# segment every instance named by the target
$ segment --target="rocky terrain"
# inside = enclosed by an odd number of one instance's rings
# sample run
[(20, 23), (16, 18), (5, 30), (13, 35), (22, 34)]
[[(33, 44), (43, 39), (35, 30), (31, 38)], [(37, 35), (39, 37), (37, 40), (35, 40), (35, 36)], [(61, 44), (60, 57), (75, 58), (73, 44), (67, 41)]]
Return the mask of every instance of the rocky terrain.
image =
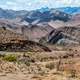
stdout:
[(43, 43), (49, 42), (47, 43), (57, 44), (55, 43), (62, 45), (70, 45), (75, 44), (73, 45), (80, 44), (80, 27), (72, 27), (68, 26), (70, 27), (66, 26), (65, 27), (61, 27), (51, 31), (46, 37), (44, 37), (39, 41)]
[[(61, 28), (65, 26), (68, 27), (76, 27), (80, 25), (79, 20), (79, 14), (77, 14), (76, 9), (79, 13), (79, 8), (69, 8), (53, 9), (45, 8), (41, 8), (41, 9), (30, 11), (23, 11), (25, 10), (20, 11), (8, 10), (0, 9), (0, 27), (5, 27), (6, 29), (7, 30), (11, 32), (13, 32), (19, 35), (22, 35), (22, 38), (28, 40), (39, 42), (41, 39), (42, 38), (49, 34), (50, 33), (54, 30), (57, 29), (55, 33), (56, 33), (58, 29), (56, 28)], [(75, 12), (76, 13), (75, 15), (71, 14), (71, 15), (66, 12), (67, 10), (71, 11), (68, 9), (72, 9), (73, 13)], [(70, 35), (71, 38), (74, 36)], [(5, 38), (7, 37), (5, 34)], [(64, 33), (67, 34), (66, 32)], [(63, 33), (62, 35), (64, 35)], [(67, 36), (69, 35), (65, 35)]]
[(4, 27), (0, 28), (0, 51), (51, 51), (49, 48), (36, 42), (30, 41), (25, 38), (22, 34), (18, 34), (9, 30)]
[(22, 10), (20, 11), (8, 10), (0, 9), (0, 80), (80, 80), (80, 9), (79, 7), (75, 7), (71, 8), (67, 7), (66, 8), (52, 9), (46, 8), (42, 8), (37, 10), (29, 11)]
[(19, 80), (17, 79), (22, 80), (80, 80), (80, 52), (79, 54), (80, 50), (80, 46), (70, 47), (65, 47), (53, 46), (53, 51), (51, 52), (0, 52), (1, 53), (0, 56), (0, 80)]
[(16, 33), (21, 34), (27, 38), (27, 39), (39, 42), (40, 39), (44, 36), (51, 32), (54, 28), (54, 27), (48, 24), (49, 22), (58, 20), (64, 22), (65, 22), (71, 19), (71, 15), (68, 15), (67, 13), (59, 11), (60, 10), (52, 9), (46, 9), (45, 7), (43, 12), (43, 8), (39, 10), (27, 11), (21, 10), (23, 11), (18, 11), (8, 10), (0, 9), (0, 27), (7, 27), (5, 28)]

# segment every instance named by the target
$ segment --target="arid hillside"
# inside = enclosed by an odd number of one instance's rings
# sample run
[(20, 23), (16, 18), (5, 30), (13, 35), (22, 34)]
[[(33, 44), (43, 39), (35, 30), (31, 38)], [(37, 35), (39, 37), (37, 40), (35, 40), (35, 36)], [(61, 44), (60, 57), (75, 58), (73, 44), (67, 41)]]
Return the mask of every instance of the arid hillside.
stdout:
[(11, 32), (13, 31), (8, 30), (4, 27), (0, 28), (0, 51), (51, 51), (49, 48), (36, 42), (30, 41), (26, 39), (23, 35), (17, 33)]
[[(23, 40), (25, 37), (26, 40), (30, 40), (38, 42), (40, 39), (41, 38), (46, 35), (53, 30), (53, 27), (52, 27), (47, 24), (42, 24), (44, 23), (38, 24), (33, 25), (35, 24), (27, 24), (29, 25), (23, 24), (24, 22), (25, 21), (21, 22), (20, 21), (13, 19), (15, 20), (11, 20), (1, 19), (0, 22), (0, 27), (3, 28), (4, 27), (7, 31), (20, 35), (24, 37), (24, 38), (22, 38)], [(16, 36), (11, 36), (14, 37)], [(8, 37), (7, 35), (6, 37)]]
[(70, 26), (63, 26), (65, 27), (61, 27), (51, 31), (47, 36), (42, 38), (40, 41), (40, 42), (44, 43), (49, 42), (47, 43), (57, 44), (66, 45), (70, 45), (74, 44), (74, 45), (78, 44), (79, 46), (80, 40), (80, 27), (72, 26), (74, 27)]

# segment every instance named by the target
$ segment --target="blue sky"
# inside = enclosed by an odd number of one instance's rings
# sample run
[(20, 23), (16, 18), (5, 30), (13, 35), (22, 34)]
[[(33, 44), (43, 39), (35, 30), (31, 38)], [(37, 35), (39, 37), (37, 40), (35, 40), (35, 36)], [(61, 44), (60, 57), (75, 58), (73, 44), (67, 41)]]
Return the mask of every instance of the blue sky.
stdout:
[(43, 7), (48, 7), (52, 8), (53, 6), (53, 8), (58, 7), (65, 7), (69, 6), (72, 7), (73, 6), (80, 7), (80, 0), (1, 0), (0, 3), (0, 7), (6, 9), (20, 10), (25, 10), (23, 9), (27, 10), (31, 10)]

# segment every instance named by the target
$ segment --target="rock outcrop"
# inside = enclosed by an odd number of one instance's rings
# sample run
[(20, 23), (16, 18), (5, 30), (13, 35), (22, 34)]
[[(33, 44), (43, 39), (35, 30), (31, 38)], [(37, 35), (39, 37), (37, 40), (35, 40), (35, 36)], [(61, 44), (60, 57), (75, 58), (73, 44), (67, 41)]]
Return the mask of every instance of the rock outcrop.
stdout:
[(47, 36), (42, 38), (40, 41), (41, 42), (47, 42), (53, 44), (57, 44), (70, 45), (75, 44), (73, 45), (78, 44), (80, 43), (80, 28), (78, 27), (69, 27), (65, 26), (67, 27), (62, 27), (51, 31)]

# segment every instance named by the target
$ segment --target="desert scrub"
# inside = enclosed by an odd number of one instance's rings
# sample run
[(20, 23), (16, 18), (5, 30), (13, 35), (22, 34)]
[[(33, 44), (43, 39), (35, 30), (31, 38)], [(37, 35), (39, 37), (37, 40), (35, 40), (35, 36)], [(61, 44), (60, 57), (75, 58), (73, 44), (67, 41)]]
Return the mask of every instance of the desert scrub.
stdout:
[(7, 54), (9, 55), (5, 55), (2, 59), (6, 61), (13, 62), (17, 61), (17, 56), (13, 54)]
[(54, 69), (55, 66), (53, 62), (51, 63), (49, 63), (45, 65), (45, 67), (51, 70)]
[(70, 77), (74, 78), (77, 77), (76, 70), (72, 69), (71, 71), (70, 69), (70, 75), (71, 73)]
[(4, 54), (0, 54), (0, 58), (4, 57), (6, 55)]
[(30, 62), (26, 61), (25, 64), (26, 66), (30, 66)]

